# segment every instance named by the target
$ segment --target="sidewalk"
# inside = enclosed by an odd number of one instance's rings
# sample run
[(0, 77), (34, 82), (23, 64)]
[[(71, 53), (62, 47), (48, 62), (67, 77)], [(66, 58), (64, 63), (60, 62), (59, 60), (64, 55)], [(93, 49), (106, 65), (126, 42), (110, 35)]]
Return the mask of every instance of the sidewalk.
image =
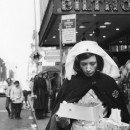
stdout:
[(33, 106), (33, 102), (32, 102), (30, 97), (29, 96), (28, 100), (30, 104), (32, 112), (32, 113), (34, 117), (35, 122), (38, 128), (37, 130), (45, 130), (47, 124), (50, 118), (51, 113), (48, 113), (46, 118), (45, 119), (37, 120), (35, 116)]

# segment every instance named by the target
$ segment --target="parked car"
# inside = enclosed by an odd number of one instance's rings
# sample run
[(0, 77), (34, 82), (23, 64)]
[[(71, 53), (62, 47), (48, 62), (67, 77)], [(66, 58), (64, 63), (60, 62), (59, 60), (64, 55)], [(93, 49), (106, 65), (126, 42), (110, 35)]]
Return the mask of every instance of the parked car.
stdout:
[(5, 85), (0, 85), (0, 97), (3, 96), (1, 97), (5, 96), (5, 89), (4, 91)]

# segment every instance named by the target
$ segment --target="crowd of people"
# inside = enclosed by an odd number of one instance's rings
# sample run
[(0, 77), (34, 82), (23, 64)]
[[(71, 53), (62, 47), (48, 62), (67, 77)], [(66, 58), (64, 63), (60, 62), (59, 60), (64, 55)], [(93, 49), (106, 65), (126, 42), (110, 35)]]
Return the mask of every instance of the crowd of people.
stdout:
[(19, 81), (15, 81), (13, 82), (10, 77), (9, 79), (8, 77), (7, 82), (8, 85), (4, 88), (6, 96), (6, 104), (5, 106), (8, 113), (9, 118), (12, 119), (21, 119), (21, 115), (20, 117), (23, 101), (24, 100), (22, 88), (21, 89)]
[(59, 83), (59, 77), (58, 73), (54, 72), (52, 76), (49, 75), (48, 72), (44, 71), (45, 72), (42, 72), (35, 76), (35, 78), (33, 80), (32, 90), (33, 104), (33, 106), (35, 110), (35, 115), (37, 119), (44, 119), (47, 115), (47, 113), (51, 111), (53, 108), (56, 97), (56, 95), (59, 90), (60, 86), (58, 85)]
[(58, 77), (59, 79), (59, 76), (57, 72), (53, 72), (51, 75), (51, 76), (45, 71), (46, 72), (41, 72), (30, 79), (30, 80), (29, 84), (24, 84), (24, 86), (19, 83), (19, 81), (12, 82), (14, 81), (9, 78), (7, 80), (7, 85), (5, 88), (6, 100), (6, 104), (5, 106), (8, 113), (9, 118), (14, 119), (21, 119), (20, 114), (23, 107), (24, 105), (24, 108), (30, 108), (30, 106), (28, 100), (28, 95), (29, 95), (32, 101), (34, 110), (35, 110), (35, 115), (38, 120), (40, 119), (44, 119), (47, 115), (47, 113), (51, 113), (50, 112), (53, 108), (54, 103), (56, 98), (56, 95), (59, 89), (60, 88), (58, 84), (59, 82)]

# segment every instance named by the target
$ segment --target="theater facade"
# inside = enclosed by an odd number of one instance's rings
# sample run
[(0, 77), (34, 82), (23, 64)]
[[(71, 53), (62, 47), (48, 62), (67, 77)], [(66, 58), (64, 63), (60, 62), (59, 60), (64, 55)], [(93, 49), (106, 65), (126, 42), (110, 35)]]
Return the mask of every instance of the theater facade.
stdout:
[[(61, 22), (61, 17), (64, 15), (76, 14), (76, 42), (74, 43), (68, 43), (63, 46), (63, 50), (64, 49), (71, 47), (78, 42), (84, 40), (93, 40), (97, 42), (100, 46), (109, 51), (115, 56), (118, 58), (120, 65), (123, 65), (129, 58), (130, 60), (130, 0), (46, 0), (47, 2), (46, 7), (45, 13), (42, 17), (40, 29), (39, 34), (39, 46), (42, 47), (52, 47), (54, 46), (58, 48), (60, 47), (60, 39), (59, 26)], [(42, 0), (41, 1), (43, 4), (45, 0)]]

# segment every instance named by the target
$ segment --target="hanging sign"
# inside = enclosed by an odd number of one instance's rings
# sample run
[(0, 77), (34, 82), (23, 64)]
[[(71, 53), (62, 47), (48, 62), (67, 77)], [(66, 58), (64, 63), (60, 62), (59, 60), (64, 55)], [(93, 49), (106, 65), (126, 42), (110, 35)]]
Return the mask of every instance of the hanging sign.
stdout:
[(51, 50), (47, 50), (45, 51), (45, 55), (44, 60), (46, 60), (48, 62), (59, 62), (60, 60), (60, 50), (56, 49), (55, 50), (53, 49)]
[(68, 15), (62, 15), (61, 19), (62, 27), (62, 42), (63, 44), (76, 43), (76, 14), (72, 14)]

